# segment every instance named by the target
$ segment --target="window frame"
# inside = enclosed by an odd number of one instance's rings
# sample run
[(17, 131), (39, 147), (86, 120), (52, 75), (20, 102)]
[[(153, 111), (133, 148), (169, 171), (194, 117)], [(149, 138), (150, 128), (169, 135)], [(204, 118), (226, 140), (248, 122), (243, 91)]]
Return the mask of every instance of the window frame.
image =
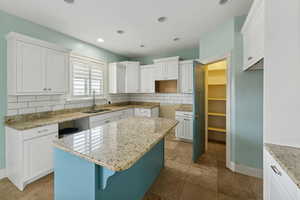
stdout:
[[(106, 62), (102, 60), (88, 57), (75, 54), (71, 54), (70, 56), (69, 65), (69, 94), (67, 99), (68, 101), (81, 100), (89, 100), (93, 99), (93, 95), (91, 91), (90, 91), (90, 95), (74, 96), (73, 91), (73, 65), (74, 61), (76, 61), (80, 63), (89, 65), (90, 71), (91, 67), (91, 64), (102, 65), (103, 67), (103, 94), (101, 95), (96, 95), (96, 99), (106, 99), (107, 93), (108, 84), (107, 77), (107, 66), (108, 68), (107, 62)], [(92, 90), (91, 89), (91, 72), (89, 75), (89, 90)]]

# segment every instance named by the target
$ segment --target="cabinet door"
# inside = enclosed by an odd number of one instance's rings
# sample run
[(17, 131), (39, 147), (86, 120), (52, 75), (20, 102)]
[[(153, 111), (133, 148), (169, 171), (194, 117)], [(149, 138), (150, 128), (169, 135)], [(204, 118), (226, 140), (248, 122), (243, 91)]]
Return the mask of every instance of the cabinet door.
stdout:
[(137, 93), (139, 92), (140, 78), (139, 63), (137, 62), (131, 63), (133, 62), (130, 62), (126, 64), (126, 93)]
[(68, 57), (65, 53), (49, 49), (46, 52), (46, 87), (48, 91), (48, 93), (65, 93), (67, 90), (67, 81), (66, 83), (67, 78), (66, 74), (68, 63)]
[(58, 134), (54, 133), (49, 135), (39, 137), (24, 141), (24, 170), (25, 180), (27, 180), (49, 173), (53, 168), (53, 147), (52, 142)]
[(169, 61), (164, 63), (165, 65), (165, 80), (177, 80), (178, 78), (178, 61)]
[(176, 129), (175, 134), (177, 138), (184, 138), (184, 119), (180, 117), (176, 117), (176, 120), (179, 122), (177, 126), (176, 125)]
[(192, 93), (193, 89), (193, 63), (186, 63), (184, 64), (180, 64), (180, 77), (181, 93)]
[(151, 65), (147, 66), (141, 67), (141, 85), (140, 92), (145, 93), (154, 93), (155, 91), (154, 73), (154, 67)]
[(257, 7), (252, 16), (248, 16), (250, 17), (249, 23), (247, 24), (247, 28), (243, 31), (244, 53), (244, 70), (248, 69), (250, 67), (256, 63), (264, 57), (264, 1), (256, 1), (261, 5), (257, 6)]
[[(269, 183), (270, 184), (269, 189), (270, 189), (269, 194), (269, 199), (267, 200), (294, 200), (290, 195), (280, 183), (278, 182), (273, 174), (270, 174), (270, 178)], [(268, 172), (271, 173), (272, 173), (272, 171)]]
[(17, 92), (19, 93), (38, 94), (46, 92), (45, 79), (45, 49), (39, 46), (34, 45), (18, 41), (17, 44), (17, 80)]
[(184, 124), (185, 132), (184, 130), (185, 134), (185, 139), (192, 140), (193, 138), (193, 123), (191, 119), (184, 119), (185, 126)]
[(125, 90), (126, 74), (126, 66), (123, 65), (119, 65), (118, 63), (117, 68), (117, 72), (116, 70), (117, 75), (116, 78), (117, 76), (116, 82), (117, 82), (116, 86), (117, 84), (117, 93), (123, 93), (127, 92)]
[(148, 74), (149, 73), (149, 69), (146, 67), (141, 67), (141, 85), (140, 92), (143, 93), (148, 93), (149, 86), (149, 82), (148, 84), (149, 80), (150, 82)]
[(153, 71), (155, 71), (155, 75), (154, 76), (155, 80), (165, 80), (165, 74), (166, 72), (164, 63), (156, 63), (154, 66), (155, 70)]

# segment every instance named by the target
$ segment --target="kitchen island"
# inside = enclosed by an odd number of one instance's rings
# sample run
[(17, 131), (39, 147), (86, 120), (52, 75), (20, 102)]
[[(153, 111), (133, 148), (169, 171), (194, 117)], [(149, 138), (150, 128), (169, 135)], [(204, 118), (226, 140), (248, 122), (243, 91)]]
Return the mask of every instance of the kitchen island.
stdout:
[(55, 200), (137, 200), (141, 199), (159, 174), (164, 165), (164, 137), (177, 125), (177, 121), (168, 119), (158, 118), (133, 117), (125, 119), (107, 124), (62, 138), (54, 141), (54, 172), (55, 174), (54, 187)]

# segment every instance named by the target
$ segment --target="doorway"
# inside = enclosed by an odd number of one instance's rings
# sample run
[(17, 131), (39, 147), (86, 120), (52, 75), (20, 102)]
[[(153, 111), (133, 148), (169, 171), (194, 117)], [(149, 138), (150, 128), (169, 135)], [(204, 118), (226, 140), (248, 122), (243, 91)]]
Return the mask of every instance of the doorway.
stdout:
[(204, 154), (208, 152), (209, 148), (213, 146), (217, 143), (224, 151), (224, 162), (226, 162), (226, 166), (231, 169), (230, 146), (230, 73), (230, 56), (221, 59), (211, 60), (202, 64), (198, 64), (194, 66), (194, 100), (193, 105), (194, 117), (194, 136), (193, 147), (194, 151), (193, 158), (194, 162)]
[(205, 152), (208, 151), (210, 145), (217, 143), (221, 146), (223, 146), (226, 152), (226, 166), (230, 168), (230, 145), (229, 118), (230, 104), (229, 100), (230, 88), (228, 83), (229, 77), (228, 66), (228, 59), (219, 60), (205, 64)]

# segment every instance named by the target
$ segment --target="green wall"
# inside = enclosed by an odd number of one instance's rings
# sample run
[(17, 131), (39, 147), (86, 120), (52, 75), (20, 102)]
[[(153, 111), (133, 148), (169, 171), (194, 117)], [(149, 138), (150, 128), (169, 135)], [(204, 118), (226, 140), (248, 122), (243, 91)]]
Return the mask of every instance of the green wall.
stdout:
[(158, 55), (148, 56), (136, 58), (131, 59), (131, 60), (140, 61), (142, 65), (143, 64), (152, 64), (154, 59), (162, 58), (167, 57), (178, 56), (182, 59), (186, 60), (193, 59), (198, 59), (199, 53), (199, 48), (191, 48), (189, 49), (183, 49), (167, 53), (163, 53)]
[(10, 15), (4, 12), (0, 11), (0, 100), (0, 141), (0, 169), (5, 167), (5, 133), (3, 123), (4, 125), (4, 116), (6, 112), (7, 108), (6, 98), (7, 94), (6, 87), (6, 42), (5, 37), (8, 33), (13, 31), (46, 41), (58, 44), (67, 48), (72, 49), (76, 53), (87, 56), (106, 60), (107, 62), (120, 61), (127, 60), (127, 58), (120, 56), (108, 51), (89, 44), (76, 39), (58, 32), (15, 16)]
[(231, 114), (230, 118), (231, 122), (231, 160), (236, 164), (248, 166), (254, 168), (258, 168), (262, 169), (263, 155), (263, 130), (262, 121), (263, 113), (262, 109), (263, 103), (263, 71), (247, 72), (242, 72), (243, 60), (243, 47), (242, 36), (240, 32), (245, 17), (237, 17), (218, 27), (215, 31), (208, 33), (202, 37), (200, 41), (199, 56), (200, 61), (216, 58), (231, 53), (231, 74), (232, 78), (231, 85)]

